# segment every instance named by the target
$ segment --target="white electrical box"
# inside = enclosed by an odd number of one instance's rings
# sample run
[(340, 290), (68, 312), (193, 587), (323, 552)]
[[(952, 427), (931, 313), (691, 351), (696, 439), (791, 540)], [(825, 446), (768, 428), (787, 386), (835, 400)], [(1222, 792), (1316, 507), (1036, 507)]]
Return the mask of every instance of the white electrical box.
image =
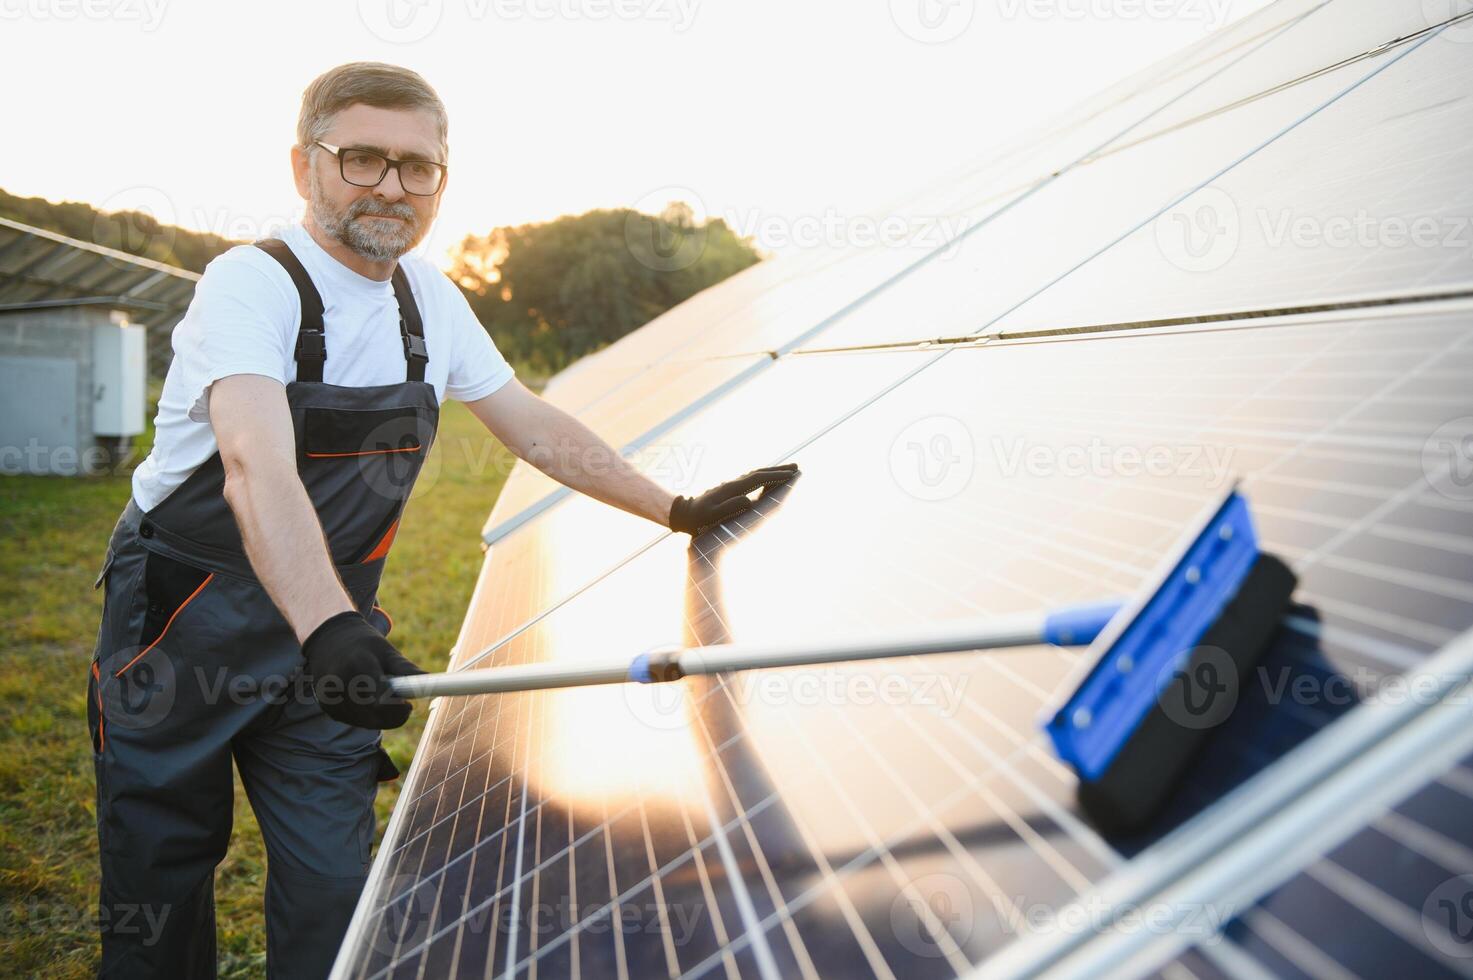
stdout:
[(130, 324), (120, 314), (114, 313), (112, 324), (93, 328), (93, 434), (107, 436), (128, 436), (140, 434), (145, 430), (146, 365), (146, 330), (143, 326)]

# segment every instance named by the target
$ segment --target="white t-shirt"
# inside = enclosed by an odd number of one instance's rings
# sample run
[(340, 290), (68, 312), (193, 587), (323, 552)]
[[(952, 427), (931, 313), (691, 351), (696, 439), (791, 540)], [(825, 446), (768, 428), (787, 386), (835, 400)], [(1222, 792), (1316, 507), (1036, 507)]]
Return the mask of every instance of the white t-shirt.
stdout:
[[(248, 244), (231, 249), (209, 262), (186, 313), (171, 334), (174, 356), (166, 376), (155, 421), (155, 446), (132, 475), (132, 492), (138, 506), (147, 512), (163, 500), (218, 448), (208, 416), (208, 388), (219, 378), (242, 373), (265, 375), (286, 384), (296, 378), (295, 348), (300, 314), (300, 298), (286, 270), (263, 250)], [(327, 354), (322, 374), (325, 383), (357, 387), (399, 383), (406, 379), (406, 364), (392, 282), (364, 278), (326, 253), (299, 222), (279, 234), (305, 266), (323, 300)], [(454, 283), (422, 256), (411, 253), (400, 258), (423, 320), (428, 359), (424, 380), (433, 386), (438, 400), (474, 401), (496, 391), (514, 374)]]

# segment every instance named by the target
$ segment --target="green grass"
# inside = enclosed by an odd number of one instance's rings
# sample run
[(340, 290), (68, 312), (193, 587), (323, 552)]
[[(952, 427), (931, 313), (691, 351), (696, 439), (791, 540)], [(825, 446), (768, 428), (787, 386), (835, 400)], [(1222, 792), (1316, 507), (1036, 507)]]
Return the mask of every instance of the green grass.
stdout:
[[(5, 976), (95, 977), (100, 953), (94, 917), (98, 893), (94, 790), (86, 710), (87, 673), (101, 610), (101, 593), (91, 589), (115, 520), (131, 493), (126, 474), (92, 478), (0, 477), (0, 610), (7, 634), (0, 646), (0, 948)], [(392, 639), (405, 655), (428, 670), (444, 670), (482, 561), (478, 534), (510, 468), (511, 457), (460, 403), (448, 403), (442, 414), (439, 435), (422, 488), (411, 502), (395, 542), (378, 598), (396, 620)], [(234, 835), (228, 856), (217, 871), (216, 892), (221, 977), (252, 977), (264, 974), (264, 849), (257, 824), (237, 778)], [(424, 726), (425, 708), (417, 707), (407, 726), (385, 733), (385, 746), (402, 769), (406, 769)], [(403, 780), (380, 784), (377, 806), (380, 836)], [(152, 435), (146, 433), (134, 458), (145, 456)]]

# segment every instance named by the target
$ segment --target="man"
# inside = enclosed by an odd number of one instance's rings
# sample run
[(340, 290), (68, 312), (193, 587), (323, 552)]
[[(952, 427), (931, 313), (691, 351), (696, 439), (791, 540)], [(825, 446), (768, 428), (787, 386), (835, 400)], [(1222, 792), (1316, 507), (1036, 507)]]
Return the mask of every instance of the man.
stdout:
[(307, 217), (278, 238), (235, 248), (211, 262), (173, 339), (174, 355), (160, 400), (154, 449), (133, 475), (133, 494), (113, 533), (98, 582), (107, 592), (87, 693), (97, 782), (104, 976), (196, 977), (215, 975), (214, 868), (225, 854), (231, 829), (233, 758), (260, 824), (269, 859), (266, 887), (267, 971), (273, 977), (321, 977), (327, 973), (366, 877), (373, 835), (376, 783), (399, 774), (381, 747), (381, 729), (403, 725), (411, 707), (388, 690), (388, 677), (421, 672), (386, 639), (392, 624), (375, 602), (379, 578), (414, 480), (435, 436), (441, 400), (460, 399), (510, 450), (576, 490), (679, 531), (694, 533), (750, 508), (748, 493), (792, 476), (793, 465), (759, 470), (694, 498), (675, 496), (638, 473), (586, 427), (526, 390), (451, 282), (411, 249), (425, 236), (447, 182), (446, 111), (419, 74), (379, 63), (353, 63), (328, 71), (305, 90), (291, 162)]

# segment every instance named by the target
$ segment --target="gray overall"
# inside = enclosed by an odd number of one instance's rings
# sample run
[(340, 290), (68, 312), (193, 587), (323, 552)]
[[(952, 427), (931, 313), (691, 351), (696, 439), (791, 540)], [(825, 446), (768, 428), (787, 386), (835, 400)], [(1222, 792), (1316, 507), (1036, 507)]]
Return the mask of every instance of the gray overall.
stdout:
[[(277, 978), (326, 977), (366, 877), (375, 827), (373, 804), (378, 782), (398, 776), (377, 732), (329, 719), (314, 700), (298, 641), (251, 568), (232, 512), (223, 497), (223, 470), (218, 451), (148, 513), (130, 499), (114, 529), (96, 585), (106, 585), (103, 614), (88, 680), (88, 709), (94, 761), (101, 878), (99, 915), (103, 977), (215, 977), (214, 867), (225, 857), (232, 826), (234, 761), (262, 831), (268, 858), (265, 900), (268, 975)], [(296, 440), (298, 473), (320, 519), (338, 575), (355, 604), (385, 634), (393, 625), (376, 603), (378, 583), (402, 510), (437, 431), (438, 403), (433, 387), (423, 380), (427, 355), (420, 316), (402, 268), (393, 275), (407, 366), (404, 383), (355, 388), (323, 383), (323, 303), (304, 268), (282, 241), (257, 242), (289, 271), (301, 297), (296, 380), (286, 386)]]

